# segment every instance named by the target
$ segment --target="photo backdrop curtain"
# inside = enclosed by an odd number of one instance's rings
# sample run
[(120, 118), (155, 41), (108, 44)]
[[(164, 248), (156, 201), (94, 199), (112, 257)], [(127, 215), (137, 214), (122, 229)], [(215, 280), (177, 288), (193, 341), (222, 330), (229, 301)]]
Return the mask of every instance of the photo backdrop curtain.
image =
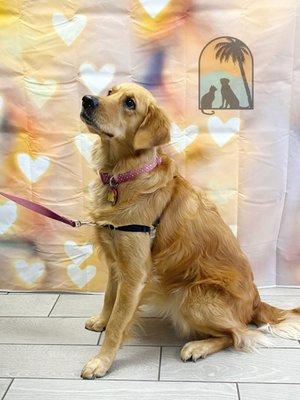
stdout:
[[(126, 81), (132, 81), (148, 87), (168, 112), (172, 121), (172, 142), (164, 148), (176, 161), (182, 174), (195, 186), (203, 189), (216, 204), (222, 216), (236, 235), (253, 268), (256, 282), (259, 286), (300, 284), (300, 48), (299, 1), (181, 0), (76, 0), (71, 1), (49, 0), (1, 0), (0, 5), (0, 48), (1, 52), (0, 75), (0, 190), (35, 201), (74, 219), (87, 219), (89, 184), (98, 177), (92, 167), (91, 148), (97, 137), (89, 134), (79, 118), (82, 95), (104, 95), (111, 86)], [(75, 229), (33, 213), (4, 198), (0, 198), (0, 290), (75, 291), (99, 291), (105, 288), (106, 270), (101, 248), (98, 253), (92, 242), (93, 227)], [(219, 37), (240, 39), (253, 56), (254, 66), (244, 65), (244, 76), (250, 87), (253, 82), (254, 109), (220, 109), (221, 95), (220, 78), (227, 76), (243, 107), (247, 98), (246, 86), (241, 74), (241, 66), (229, 55), (227, 60), (217, 60), (212, 49), (203, 61), (213, 72), (203, 69), (199, 78), (199, 56), (209, 42)], [(199, 82), (216, 88), (215, 114), (204, 114), (198, 107), (201, 94)]]

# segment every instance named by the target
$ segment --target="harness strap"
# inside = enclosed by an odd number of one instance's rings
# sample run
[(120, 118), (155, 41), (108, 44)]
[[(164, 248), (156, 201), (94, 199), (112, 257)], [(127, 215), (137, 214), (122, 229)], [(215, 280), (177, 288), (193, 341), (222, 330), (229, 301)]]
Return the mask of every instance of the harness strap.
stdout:
[(103, 225), (102, 227), (107, 228), (111, 230), (117, 230), (131, 232), (139, 232), (150, 233), (151, 228), (150, 226), (138, 225), (135, 224), (122, 226), (115, 227), (114, 225), (108, 224), (107, 225)]
[(102, 225), (102, 227), (112, 230), (117, 230), (129, 232), (138, 232), (149, 233), (151, 237), (154, 233), (155, 235), (155, 230), (159, 224), (160, 222), (160, 218), (157, 218), (155, 222), (154, 222), (152, 226), (141, 225), (135, 224), (121, 226), (115, 227), (116, 226), (110, 224)]

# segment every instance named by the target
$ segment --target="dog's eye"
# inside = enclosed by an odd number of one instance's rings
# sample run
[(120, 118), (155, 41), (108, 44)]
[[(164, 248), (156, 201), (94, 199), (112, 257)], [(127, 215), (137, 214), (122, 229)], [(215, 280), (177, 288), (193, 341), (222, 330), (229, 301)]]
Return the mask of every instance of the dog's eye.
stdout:
[(128, 97), (127, 97), (124, 102), (124, 106), (129, 109), (134, 110), (136, 106), (134, 100), (132, 98)]
[(107, 94), (107, 96), (110, 96), (112, 94), (112, 90), (109, 90)]

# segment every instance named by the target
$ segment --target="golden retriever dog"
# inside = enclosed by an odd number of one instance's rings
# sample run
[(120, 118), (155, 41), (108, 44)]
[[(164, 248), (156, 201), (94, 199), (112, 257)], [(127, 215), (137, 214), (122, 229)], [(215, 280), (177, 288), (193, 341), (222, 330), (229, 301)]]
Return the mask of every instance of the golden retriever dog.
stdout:
[[(125, 83), (113, 87), (105, 97), (84, 96), (81, 117), (91, 131), (101, 136), (93, 150), (93, 159), (98, 173), (107, 173), (115, 177), (126, 172), (130, 176), (133, 170), (152, 163), (159, 157), (157, 165), (119, 184), (107, 185), (97, 178), (92, 189), (91, 217), (96, 224), (96, 239), (105, 253), (109, 272), (109, 276), (102, 312), (86, 321), (86, 328), (98, 332), (106, 329), (105, 339), (98, 354), (84, 366), (81, 376), (86, 379), (104, 376), (111, 366), (121, 344), (136, 316), (140, 305), (146, 303), (156, 306), (165, 317), (169, 318), (179, 334), (188, 337), (192, 335), (198, 340), (187, 342), (181, 351), (181, 360), (203, 358), (230, 346), (240, 349), (248, 349), (265, 344), (265, 331), (293, 339), (300, 339), (300, 308), (288, 311), (278, 309), (261, 301), (253, 279), (251, 268), (235, 237), (220, 216), (216, 208), (203, 193), (195, 190), (178, 172), (175, 163), (159, 148), (170, 141), (170, 121), (149, 91), (135, 84)], [(136, 232), (113, 229), (133, 224), (151, 226), (158, 217), (160, 221), (153, 241), (148, 232)], [(263, 327), (256, 329), (247, 328), (250, 323)]]

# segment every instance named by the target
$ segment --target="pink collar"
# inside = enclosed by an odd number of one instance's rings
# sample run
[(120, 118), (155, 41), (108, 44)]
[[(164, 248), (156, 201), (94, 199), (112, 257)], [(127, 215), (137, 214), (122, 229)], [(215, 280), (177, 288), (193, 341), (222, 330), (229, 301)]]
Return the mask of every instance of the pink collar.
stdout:
[(162, 160), (162, 158), (158, 156), (156, 156), (154, 160), (152, 162), (145, 164), (142, 166), (117, 175), (112, 175), (108, 173), (104, 172), (100, 172), (100, 176), (103, 184), (108, 185), (112, 188), (112, 187), (116, 187), (121, 183), (122, 183), (133, 180), (140, 174), (149, 172), (156, 168), (157, 166), (161, 164)]

